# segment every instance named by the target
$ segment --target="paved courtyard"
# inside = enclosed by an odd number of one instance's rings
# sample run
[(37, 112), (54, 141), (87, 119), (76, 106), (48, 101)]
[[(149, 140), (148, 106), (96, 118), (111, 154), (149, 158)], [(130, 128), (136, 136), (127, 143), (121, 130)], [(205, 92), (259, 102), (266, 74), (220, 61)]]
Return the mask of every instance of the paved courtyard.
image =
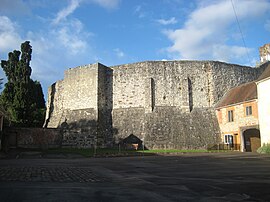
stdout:
[(26, 158), (22, 156), (17, 159), (0, 159), (0, 201), (156, 201), (255, 201), (270, 201), (270, 156), (260, 155), (252, 153), (219, 153), (217, 154), (186, 154), (175, 156), (120, 157), (114, 158), (67, 158), (56, 156), (47, 156), (47, 158), (40, 158), (37, 154)]

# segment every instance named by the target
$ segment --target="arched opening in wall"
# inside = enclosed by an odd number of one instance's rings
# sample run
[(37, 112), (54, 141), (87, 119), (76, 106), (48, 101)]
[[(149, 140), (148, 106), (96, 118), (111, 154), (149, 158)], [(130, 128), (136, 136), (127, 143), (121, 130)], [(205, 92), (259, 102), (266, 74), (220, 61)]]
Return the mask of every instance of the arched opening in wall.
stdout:
[(256, 152), (259, 147), (261, 146), (260, 131), (258, 129), (252, 128), (253, 129), (248, 129), (243, 132), (244, 142), (244, 147), (246, 152)]
[(129, 136), (121, 140), (120, 143), (121, 147), (129, 150), (135, 150), (142, 149), (143, 145), (143, 141), (139, 138), (133, 134), (130, 134)]

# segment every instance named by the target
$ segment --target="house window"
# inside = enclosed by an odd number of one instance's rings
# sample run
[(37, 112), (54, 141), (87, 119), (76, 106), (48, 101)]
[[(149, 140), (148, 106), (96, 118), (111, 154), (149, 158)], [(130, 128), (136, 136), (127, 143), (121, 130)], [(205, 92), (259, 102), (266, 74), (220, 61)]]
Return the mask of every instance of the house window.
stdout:
[(248, 116), (252, 115), (252, 106), (247, 106), (246, 109), (246, 116)]
[(233, 145), (234, 144), (233, 135), (227, 134), (225, 135), (224, 136), (224, 143), (227, 144)]
[(234, 121), (233, 110), (229, 110), (228, 113), (228, 122), (233, 122)]

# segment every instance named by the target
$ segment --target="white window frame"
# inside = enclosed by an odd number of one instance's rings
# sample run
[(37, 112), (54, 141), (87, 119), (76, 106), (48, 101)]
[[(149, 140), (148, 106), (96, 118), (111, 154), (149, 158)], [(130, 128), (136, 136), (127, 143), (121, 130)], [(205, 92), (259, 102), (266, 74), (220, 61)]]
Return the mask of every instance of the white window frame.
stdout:
[(234, 136), (231, 134), (225, 134), (224, 137), (224, 143), (226, 144), (230, 144), (230, 145), (234, 144)]

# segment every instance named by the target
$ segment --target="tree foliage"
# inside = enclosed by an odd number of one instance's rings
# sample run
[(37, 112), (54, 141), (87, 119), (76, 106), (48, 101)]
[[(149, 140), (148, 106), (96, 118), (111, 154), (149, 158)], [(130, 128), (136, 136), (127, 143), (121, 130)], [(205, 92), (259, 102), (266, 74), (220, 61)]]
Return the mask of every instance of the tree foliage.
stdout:
[(2, 89), (3, 79), (4, 78), (0, 78), (0, 91)]
[(1, 65), (6, 75), (8, 81), (5, 85), (5, 87), (1, 95), (1, 105), (7, 110), (11, 117), (11, 121), (16, 125), (25, 127), (34, 126), (42, 126), (44, 120), (45, 108), (45, 102), (44, 97), (40, 83), (38, 81), (34, 81), (30, 78), (32, 70), (30, 66), (31, 56), (32, 52), (32, 48), (29, 41), (25, 41), (25, 42), (21, 44), (21, 51), (15, 50), (9, 53), (7, 61), (3, 60), (1, 61)]

